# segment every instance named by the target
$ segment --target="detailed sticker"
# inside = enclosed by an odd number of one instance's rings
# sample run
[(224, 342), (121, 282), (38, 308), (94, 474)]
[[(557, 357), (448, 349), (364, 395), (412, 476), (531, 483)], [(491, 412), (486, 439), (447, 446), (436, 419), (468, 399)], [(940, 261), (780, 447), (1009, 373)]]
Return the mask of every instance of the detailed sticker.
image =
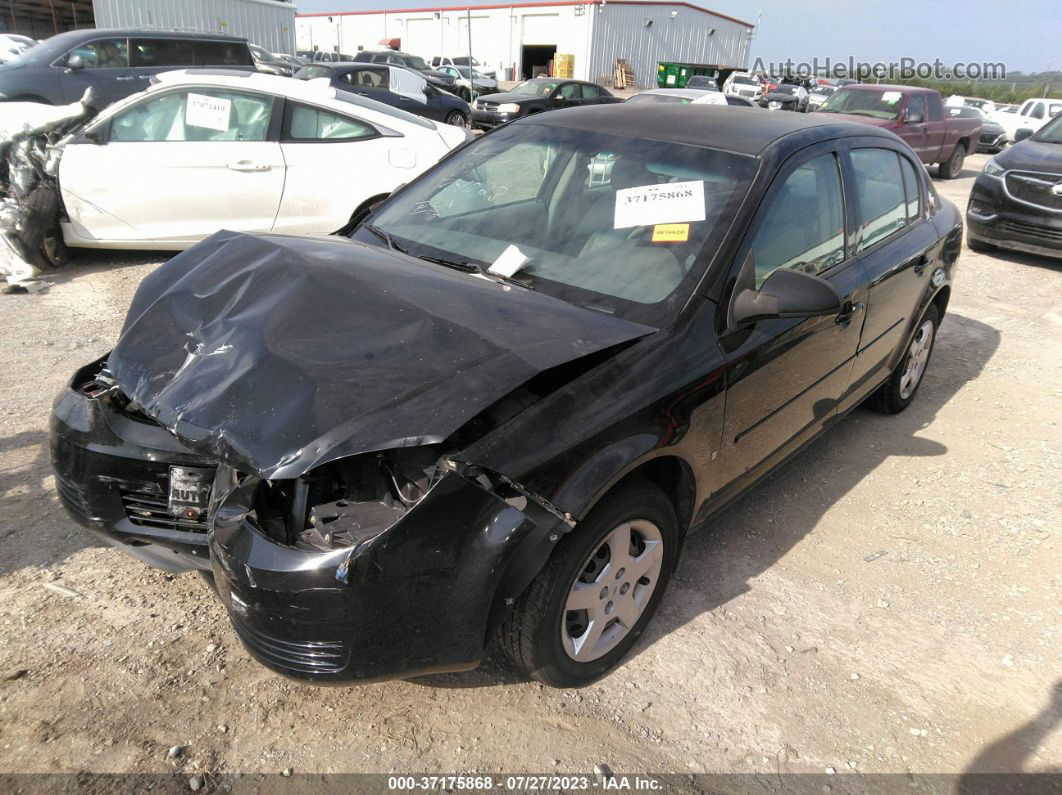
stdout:
[(511, 244), (504, 250), (488, 268), (488, 273), (494, 274), (507, 278), (511, 277), (520, 270), (529, 259), (517, 246)]
[(231, 100), (207, 96), (194, 93), (189, 93), (187, 97), (185, 117), (185, 123), (190, 126), (204, 128), (223, 132), (228, 130), (231, 113)]
[(683, 223), (681, 224), (659, 224), (654, 226), (651, 240), (655, 243), (667, 243), (688, 242), (689, 236), (689, 223)]
[(892, 104), (902, 99), (902, 93), (898, 91), (887, 91), (882, 93), (882, 101), (888, 104)]
[(617, 190), (614, 218), (614, 228), (618, 229), (637, 226), (705, 221), (704, 182), (699, 180), (637, 187)]

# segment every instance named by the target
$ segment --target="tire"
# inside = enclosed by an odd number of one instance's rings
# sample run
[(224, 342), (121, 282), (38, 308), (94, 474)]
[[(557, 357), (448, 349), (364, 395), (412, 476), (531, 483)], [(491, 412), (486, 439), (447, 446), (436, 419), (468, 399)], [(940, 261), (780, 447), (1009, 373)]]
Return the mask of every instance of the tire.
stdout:
[[(921, 318), (914, 336), (908, 343), (903, 356), (887, 381), (869, 397), (867, 403), (870, 408), (885, 414), (897, 414), (906, 409), (914, 399), (922, 382), (929, 363), (939, 327), (940, 319), (939, 311), (935, 305), (930, 305)], [(911, 374), (909, 368), (913, 355), (917, 355), (920, 360), (912, 387), (907, 378)], [(928, 349), (924, 343), (924, 335), (928, 326)]]
[(460, 111), (452, 111), (445, 117), (445, 123), (449, 125), (460, 127), (467, 127), (468, 123), (466, 115)]
[(59, 200), (57, 189), (43, 182), (33, 189), (24, 201), (24, 229), (19, 236), (19, 241), (22, 245), (24, 258), (32, 265), (43, 270), (49, 270), (65, 263), (68, 258), (68, 252), (64, 242), (58, 218), (59, 214)]
[[(664, 593), (679, 556), (682, 539), (673, 505), (660, 488), (645, 481), (636, 481), (606, 496), (570, 534), (561, 540), (548, 563), (515, 604), (500, 630), (501, 646), (507, 656), (525, 675), (554, 688), (582, 687), (602, 677), (616, 667), (637, 640), (652, 617)], [(635, 554), (627, 563), (631, 570), (613, 567), (615, 553), (605, 540), (620, 541), (625, 533)], [(590, 611), (567, 609), (577, 587), (603, 621), (604, 632), (595, 632)], [(638, 581), (622, 577), (643, 573)], [(583, 655), (586, 660), (576, 660), (572, 651)], [(631, 626), (623, 624), (623, 616), (629, 617)], [(645, 600), (638, 604), (639, 592)], [(584, 643), (576, 648), (580, 636)]]
[(954, 179), (960, 175), (966, 155), (966, 149), (961, 143), (956, 145), (947, 161), (943, 162), (938, 165), (938, 176), (942, 179)]

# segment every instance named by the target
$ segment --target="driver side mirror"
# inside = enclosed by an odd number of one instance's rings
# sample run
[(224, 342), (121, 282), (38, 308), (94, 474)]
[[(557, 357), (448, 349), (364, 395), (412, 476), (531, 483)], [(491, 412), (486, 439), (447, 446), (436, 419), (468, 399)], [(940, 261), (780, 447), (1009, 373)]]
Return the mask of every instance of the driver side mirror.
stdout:
[(831, 284), (822, 278), (800, 271), (787, 268), (779, 268), (771, 273), (758, 290), (748, 288), (740, 290), (733, 298), (728, 326), (733, 329), (763, 320), (778, 318), (800, 318), (840, 314), (843, 304), (842, 299)]
[(1032, 136), (1034, 131), (1030, 128), (1021, 128), (1016, 131), (1014, 137), (1015, 142), (1019, 142), (1024, 140)]
[(917, 123), (924, 123), (924, 114), (916, 111), (914, 112), (907, 110), (904, 118), (905, 122), (910, 124)]
[(77, 54), (73, 54), (68, 57), (66, 67), (67, 65), (67, 71), (72, 73), (80, 71), (85, 68), (85, 63), (83, 57)]

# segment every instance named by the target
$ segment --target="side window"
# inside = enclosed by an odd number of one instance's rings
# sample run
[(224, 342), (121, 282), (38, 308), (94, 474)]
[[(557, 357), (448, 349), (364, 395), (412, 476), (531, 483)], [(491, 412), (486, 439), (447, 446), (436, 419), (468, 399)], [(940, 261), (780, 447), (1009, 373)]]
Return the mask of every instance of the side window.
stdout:
[(130, 64), (135, 67), (155, 67), (188, 66), (194, 65), (194, 59), (192, 42), (187, 40), (173, 39), (133, 39), (130, 43)]
[(351, 72), (346, 75), (346, 79), (353, 84), (362, 88), (387, 90), (389, 87), (389, 77), (387, 68), (367, 68)]
[(923, 121), (927, 119), (926, 112), (926, 105), (924, 97), (919, 94), (911, 96), (908, 104), (907, 111), (908, 118), (918, 115), (920, 115)]
[[(537, 197), (546, 173), (550, 155), (547, 145), (535, 142), (517, 144), (487, 159), (474, 168), (460, 175), (436, 193), (429, 201), (432, 210), (441, 217), (449, 217), (477, 210), (531, 200)], [(515, 174), (521, 175), (521, 179), (514, 181), (511, 177)]]
[(1035, 103), (1032, 107), (1029, 114), (1030, 117), (1036, 119), (1042, 119), (1044, 116), (1044, 105), (1041, 103)]
[(567, 100), (579, 99), (582, 96), (579, 83), (568, 83), (561, 86), (558, 93), (558, 96)]
[(355, 119), (317, 108), (303, 105), (289, 105), (290, 109), (285, 140), (300, 142), (323, 141), (347, 141), (375, 136), (378, 132), (369, 125)]
[(852, 150), (851, 158), (855, 179), (855, 191), (858, 198), (861, 238), (857, 246), (857, 253), (870, 247), (905, 226), (907, 222), (906, 199), (899, 154), (890, 150), (870, 148)]
[(93, 69), (102, 68), (127, 68), (129, 63), (127, 40), (118, 38), (96, 40), (79, 46), (68, 53), (67, 60), (74, 56), (79, 56), (82, 60), (85, 68)]
[(243, 45), (221, 41), (192, 41), (192, 47), (196, 65), (203, 66), (230, 66), (249, 65), (253, 63), (248, 49)]
[(927, 95), (922, 95), (925, 99), (928, 109), (927, 120), (932, 121), (937, 121), (943, 119), (943, 107), (941, 95), (935, 93)]
[(751, 250), (754, 258), (757, 289), (776, 268), (791, 268), (814, 274), (821, 272), (844, 260), (845, 241), (843, 203), (840, 175), (836, 158), (832, 153), (816, 157), (790, 173), (779, 190), (774, 193), (752, 241)]
[(269, 96), (203, 88), (205, 89), (172, 92), (150, 98), (136, 104), (111, 119), (109, 140), (115, 142), (254, 141), (266, 141), (275, 99)]
[(584, 99), (596, 99), (600, 97), (600, 91), (596, 85), (588, 84), (582, 84), (582, 94)]
[(920, 217), (920, 195), (919, 184), (916, 170), (908, 158), (901, 156), (899, 157), (903, 177), (907, 224), (911, 224)]

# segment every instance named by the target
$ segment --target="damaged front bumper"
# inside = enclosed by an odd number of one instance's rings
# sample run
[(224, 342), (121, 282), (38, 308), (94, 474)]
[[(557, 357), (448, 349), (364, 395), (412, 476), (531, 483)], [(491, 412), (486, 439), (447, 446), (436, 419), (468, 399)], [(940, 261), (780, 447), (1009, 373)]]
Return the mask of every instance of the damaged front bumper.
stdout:
[(103, 359), (81, 368), (56, 398), (50, 421), (50, 449), (58, 496), (71, 517), (106, 542), (151, 565), (169, 571), (210, 570), (205, 516), (189, 519), (168, 514), (167, 506), (170, 466), (210, 468), (214, 466), (188, 450), (165, 429), (131, 411), (123, 410), (96, 379), (103, 366)]
[(273, 670), (295, 678), (324, 682), (372, 681), (473, 668), (481, 660), (485, 644), (515, 598), (543, 566), (566, 523), (537, 502), (519, 496), (505, 500), (467, 472), (449, 469), (436, 480), (424, 496), (388, 528), (353, 532), (349, 545), (330, 550), (279, 542), (255, 526), (252, 511), (257, 481), (222, 465), (215, 480), (210, 545), (215, 583), (238, 635), (254, 657)]

